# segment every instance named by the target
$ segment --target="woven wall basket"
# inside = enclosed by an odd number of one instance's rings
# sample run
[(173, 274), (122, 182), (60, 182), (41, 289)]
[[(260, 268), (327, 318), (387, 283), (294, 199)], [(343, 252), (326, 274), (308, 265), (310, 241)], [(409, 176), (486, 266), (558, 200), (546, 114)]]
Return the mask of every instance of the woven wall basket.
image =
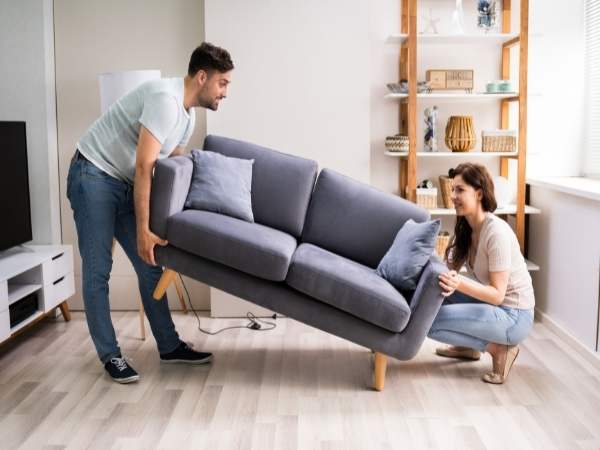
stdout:
[(467, 152), (474, 148), (476, 143), (476, 137), (473, 125), (473, 120), (471, 116), (450, 116), (446, 125), (445, 140), (446, 145), (454, 152)]

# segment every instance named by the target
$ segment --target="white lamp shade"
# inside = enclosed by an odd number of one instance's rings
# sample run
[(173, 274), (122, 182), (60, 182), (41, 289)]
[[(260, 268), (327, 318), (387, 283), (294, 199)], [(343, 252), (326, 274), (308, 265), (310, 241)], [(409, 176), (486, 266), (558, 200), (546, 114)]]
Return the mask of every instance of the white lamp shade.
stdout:
[(160, 70), (136, 70), (132, 71), (110, 72), (99, 75), (101, 110), (102, 113), (106, 112), (111, 105), (120, 98), (144, 82), (161, 78), (161, 74)]

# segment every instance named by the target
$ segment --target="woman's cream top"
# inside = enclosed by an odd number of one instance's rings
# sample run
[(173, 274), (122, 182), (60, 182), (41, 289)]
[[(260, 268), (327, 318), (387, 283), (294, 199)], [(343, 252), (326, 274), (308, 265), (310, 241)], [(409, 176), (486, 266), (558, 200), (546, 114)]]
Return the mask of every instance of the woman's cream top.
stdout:
[(482, 226), (473, 266), (467, 261), (466, 266), (468, 275), (485, 285), (490, 285), (489, 272), (509, 272), (508, 286), (502, 306), (520, 309), (532, 309), (535, 304), (534, 294), (531, 277), (528, 271), (524, 257), (521, 253), (518, 241), (515, 234), (509, 224), (492, 213), (486, 213), (486, 218)]

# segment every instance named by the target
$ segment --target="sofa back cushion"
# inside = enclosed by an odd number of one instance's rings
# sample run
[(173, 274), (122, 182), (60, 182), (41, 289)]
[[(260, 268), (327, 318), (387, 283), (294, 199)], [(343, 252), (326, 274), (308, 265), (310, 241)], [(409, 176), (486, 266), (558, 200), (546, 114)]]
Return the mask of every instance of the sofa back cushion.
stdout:
[(195, 163), (189, 192), (184, 207), (199, 210), (210, 211), (226, 215), (250, 222), (254, 222), (251, 201), (251, 191), (252, 167), (254, 160), (249, 159), (232, 158), (219, 153), (202, 150), (192, 150), (192, 158)]
[(320, 172), (308, 211), (305, 225), (302, 235), (302, 241), (313, 244), (375, 269), (392, 244), (399, 230), (408, 219), (412, 219), (416, 222), (422, 222), (429, 219), (429, 213), (424, 209), (395, 195), (382, 192), (370, 186), (328, 169), (324, 169)]
[(306, 213), (317, 174), (317, 162), (283, 153), (254, 144), (224, 137), (209, 135), (204, 142), (204, 149), (230, 157), (254, 160), (251, 186), (252, 208), (255, 222), (284, 231), (298, 238), (302, 234)]

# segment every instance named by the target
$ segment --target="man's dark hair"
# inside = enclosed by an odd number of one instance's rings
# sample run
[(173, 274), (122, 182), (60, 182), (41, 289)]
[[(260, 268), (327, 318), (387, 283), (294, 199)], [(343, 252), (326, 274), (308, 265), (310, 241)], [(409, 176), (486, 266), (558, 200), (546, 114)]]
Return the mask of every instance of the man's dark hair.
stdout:
[(193, 77), (199, 70), (203, 70), (209, 73), (216, 70), (222, 73), (228, 72), (234, 68), (234, 66), (228, 51), (222, 48), (218, 47), (206, 42), (204, 42), (192, 52), (188, 68), (188, 75)]

